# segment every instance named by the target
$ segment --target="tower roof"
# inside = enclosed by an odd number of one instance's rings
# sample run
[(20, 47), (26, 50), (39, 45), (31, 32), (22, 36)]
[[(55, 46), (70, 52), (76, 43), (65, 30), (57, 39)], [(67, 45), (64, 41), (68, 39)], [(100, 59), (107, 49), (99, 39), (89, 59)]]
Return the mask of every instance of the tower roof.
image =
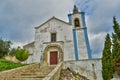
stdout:
[(78, 9), (76, 5), (74, 5), (73, 12), (74, 13), (78, 13)]

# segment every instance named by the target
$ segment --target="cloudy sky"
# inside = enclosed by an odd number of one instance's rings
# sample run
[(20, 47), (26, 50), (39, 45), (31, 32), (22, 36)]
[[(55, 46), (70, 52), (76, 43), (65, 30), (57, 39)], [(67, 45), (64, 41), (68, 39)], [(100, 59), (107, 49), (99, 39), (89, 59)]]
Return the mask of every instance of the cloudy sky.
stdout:
[(86, 14), (86, 22), (88, 29), (88, 33), (91, 47), (93, 55), (93, 57), (101, 57), (103, 47), (106, 34), (107, 33), (111, 33), (113, 24), (112, 21), (113, 16), (116, 16), (119, 22), (120, 20), (120, 0), (0, 0), (0, 37), (6, 40), (10, 40), (13, 42), (13, 46), (20, 46), (30, 42), (34, 41), (34, 28), (47, 20), (53, 16), (59, 17), (58, 18), (68, 22), (67, 14), (72, 12), (73, 6), (75, 4), (77, 5), (80, 11), (84, 11)]

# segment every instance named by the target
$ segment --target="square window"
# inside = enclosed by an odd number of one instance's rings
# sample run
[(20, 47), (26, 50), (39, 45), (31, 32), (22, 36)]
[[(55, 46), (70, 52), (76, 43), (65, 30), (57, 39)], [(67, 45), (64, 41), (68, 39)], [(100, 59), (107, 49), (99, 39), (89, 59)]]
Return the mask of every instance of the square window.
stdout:
[(51, 33), (51, 42), (55, 42), (56, 40), (56, 33)]

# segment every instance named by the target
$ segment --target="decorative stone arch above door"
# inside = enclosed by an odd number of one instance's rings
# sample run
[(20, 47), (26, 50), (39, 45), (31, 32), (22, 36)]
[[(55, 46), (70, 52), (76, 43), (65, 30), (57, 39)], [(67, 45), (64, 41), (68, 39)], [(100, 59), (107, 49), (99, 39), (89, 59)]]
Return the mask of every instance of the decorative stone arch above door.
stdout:
[(44, 65), (50, 65), (50, 52), (57, 51), (58, 51), (58, 63), (62, 61), (63, 61), (63, 51), (61, 47), (59, 46), (61, 45), (55, 44), (51, 44), (49, 45), (44, 49), (43, 58)]

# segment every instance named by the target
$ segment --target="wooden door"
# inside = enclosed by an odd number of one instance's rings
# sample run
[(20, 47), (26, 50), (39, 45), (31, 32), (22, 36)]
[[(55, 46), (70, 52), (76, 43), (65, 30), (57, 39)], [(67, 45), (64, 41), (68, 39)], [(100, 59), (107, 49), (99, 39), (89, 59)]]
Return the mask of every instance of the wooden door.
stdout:
[(53, 51), (51, 52), (50, 53), (50, 65), (54, 65), (58, 63), (58, 52), (57, 51)]

